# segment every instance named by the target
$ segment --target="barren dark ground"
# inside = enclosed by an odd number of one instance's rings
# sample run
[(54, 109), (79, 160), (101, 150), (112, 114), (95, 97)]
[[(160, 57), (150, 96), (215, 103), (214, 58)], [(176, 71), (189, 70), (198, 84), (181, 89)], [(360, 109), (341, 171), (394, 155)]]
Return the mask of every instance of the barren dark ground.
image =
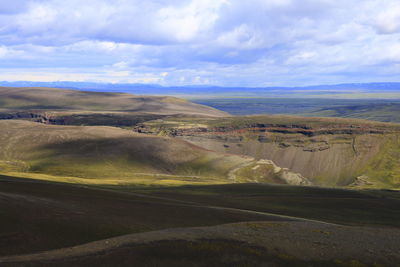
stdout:
[[(132, 187), (128, 190), (100, 188), (45, 182), (1, 176), (0, 185), (0, 207), (1, 221), (0, 266), (86, 266), (94, 264), (98, 266), (194, 266), (372, 266), (376, 263), (383, 264), (378, 266), (394, 266), (398, 259), (400, 232), (399, 228), (400, 214), (396, 208), (400, 202), (398, 192), (377, 190), (371, 191), (357, 191), (303, 187), (244, 184), (208, 186), (160, 187)], [(46, 251), (53, 249), (61, 250), (30, 256), (21, 255)], [(70, 249), (61, 248), (83, 244), (92, 241), (96, 242)], [(300, 218), (285, 217), (268, 213), (295, 216)], [(205, 228), (190, 228), (196, 226), (209, 226)], [(116, 237), (110, 240), (98, 241), (111, 237)]]

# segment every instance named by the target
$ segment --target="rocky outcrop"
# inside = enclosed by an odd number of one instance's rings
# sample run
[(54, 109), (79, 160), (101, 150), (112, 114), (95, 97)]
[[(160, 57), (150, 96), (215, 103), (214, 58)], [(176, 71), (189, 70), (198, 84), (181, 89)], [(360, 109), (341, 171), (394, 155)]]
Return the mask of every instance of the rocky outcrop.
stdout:
[(45, 113), (35, 112), (3, 112), (1, 113), (0, 114), (0, 120), (20, 119), (47, 124), (60, 125), (65, 125), (65, 121), (64, 119), (50, 116)]
[[(347, 125), (325, 128), (312, 128), (305, 126), (289, 124), (285, 125), (280, 124), (276, 125), (271, 124), (259, 125), (255, 125), (258, 127), (253, 127), (254, 125), (244, 127), (202, 127), (180, 128), (168, 128), (163, 127), (159, 128), (153, 128), (149, 127), (144, 124), (139, 124), (132, 130), (141, 133), (158, 134), (162, 128), (165, 131), (171, 136), (192, 136), (202, 134), (222, 135), (226, 134), (233, 135), (239, 135), (245, 133), (250, 133), (254, 134), (259, 133), (272, 133), (295, 134), (300, 134), (309, 137), (324, 135), (339, 135), (343, 134), (348, 135), (371, 134), (382, 134), (386, 133), (390, 130), (364, 126), (363, 127), (352, 125)], [(265, 137), (260, 135), (259, 138), (261, 142)]]
[(39, 120), (44, 117), (42, 114), (35, 113), (29, 112), (0, 112), (0, 120), (13, 119), (35, 119)]
[(83, 113), (71, 112), (53, 112), (33, 111), (28, 112), (0, 112), (0, 120), (13, 119), (25, 120), (47, 124), (56, 125), (75, 125), (79, 126), (83, 125), (90, 126), (105, 126), (126, 127), (130, 127), (140, 123), (165, 117), (161, 115), (145, 114), (123, 113), (89, 113), (81, 112)]
[(276, 165), (273, 161), (269, 160), (260, 160), (256, 163), (259, 164), (268, 164), (272, 166), (273, 168), (273, 172), (281, 178), (286, 184), (295, 185), (310, 185), (312, 184), (307, 178), (303, 177), (300, 173), (296, 173), (291, 171), (287, 168), (282, 168)]
[(373, 183), (369, 182), (369, 177), (365, 175), (361, 175), (361, 176), (356, 177), (355, 181), (351, 184), (349, 185), (355, 187), (356, 187), (368, 185), (373, 185)]

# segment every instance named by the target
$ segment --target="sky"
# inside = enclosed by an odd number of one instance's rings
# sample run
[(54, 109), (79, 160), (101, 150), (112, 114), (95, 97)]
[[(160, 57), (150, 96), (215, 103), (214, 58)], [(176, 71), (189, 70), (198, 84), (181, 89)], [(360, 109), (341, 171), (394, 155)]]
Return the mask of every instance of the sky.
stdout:
[(361, 82), (400, 82), (400, 0), (84, 0), (0, 0), (0, 81), (79, 81), (117, 83), (147, 83), (167, 86), (200, 85), (237, 86), (293, 86)]

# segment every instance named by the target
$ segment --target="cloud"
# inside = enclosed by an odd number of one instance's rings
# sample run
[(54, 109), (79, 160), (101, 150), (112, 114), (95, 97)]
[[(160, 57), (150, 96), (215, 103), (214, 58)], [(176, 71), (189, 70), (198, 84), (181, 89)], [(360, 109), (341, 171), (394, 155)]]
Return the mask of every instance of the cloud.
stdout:
[(400, 3), (396, 0), (246, 0), (89, 0), (85, 1), (37, 0), (17, 1), (11, 5), (9, 1), (0, 0), (0, 71), (3, 79), (68, 79), (122, 82), (130, 81), (158, 83), (166, 85), (201, 84), (262, 86), (267, 85), (301, 85), (305, 84), (369, 81), (378, 81), (384, 77), (396, 77), (400, 56)]
[(0, 0), (0, 14), (5, 15), (15, 14), (17, 13), (24, 12), (27, 7), (31, 1), (30, 0), (18, 1)]
[(362, 3), (361, 7), (364, 12), (360, 16), (360, 21), (365, 24), (369, 25), (379, 34), (395, 34), (400, 32), (400, 4), (398, 1), (390, 0), (370, 0)]

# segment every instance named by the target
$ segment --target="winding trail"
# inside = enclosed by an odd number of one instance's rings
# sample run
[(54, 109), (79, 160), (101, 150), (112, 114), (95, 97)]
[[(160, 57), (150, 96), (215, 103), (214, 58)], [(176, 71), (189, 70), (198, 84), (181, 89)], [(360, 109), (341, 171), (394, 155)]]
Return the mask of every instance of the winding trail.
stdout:
[(284, 215), (273, 213), (256, 211), (244, 209), (231, 208), (227, 207), (215, 206), (205, 205), (195, 202), (179, 200), (173, 198), (153, 196), (145, 194), (136, 193), (124, 191), (116, 191), (111, 189), (95, 188), (88, 186), (81, 186), (79, 187), (89, 188), (93, 190), (98, 190), (116, 193), (124, 194), (151, 199), (167, 201), (171, 202), (175, 202), (174, 205), (193, 207), (193, 206), (203, 208), (219, 210), (230, 211), (244, 213), (262, 215), (268, 216), (272, 218), (281, 219), (288, 221), (293, 221), (312, 222), (330, 225), (338, 225), (336, 224), (322, 221), (318, 220), (308, 219), (299, 217)]

